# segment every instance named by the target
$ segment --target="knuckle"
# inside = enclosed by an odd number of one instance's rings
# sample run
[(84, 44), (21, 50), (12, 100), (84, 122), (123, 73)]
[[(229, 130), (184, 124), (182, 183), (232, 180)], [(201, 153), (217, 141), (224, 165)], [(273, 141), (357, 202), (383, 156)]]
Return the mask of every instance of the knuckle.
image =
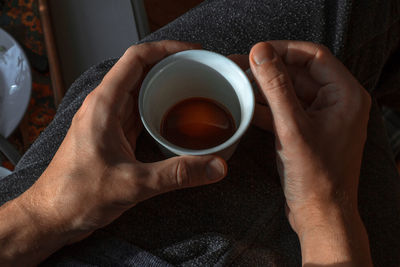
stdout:
[(119, 192), (119, 202), (126, 205), (135, 204), (140, 201), (146, 198), (146, 196), (149, 192), (148, 187), (146, 184), (147, 179), (144, 179), (143, 175), (142, 170), (139, 170), (135, 167), (126, 167), (122, 168), (114, 168), (112, 173), (106, 177), (113, 177), (116, 182), (111, 185), (115, 189), (114, 192), (117, 191)]
[(372, 101), (369, 93), (365, 89), (361, 87), (359, 91), (355, 92), (349, 93), (345, 103), (345, 107), (340, 114), (342, 117), (342, 121), (351, 124), (355, 124), (353, 123), (358, 122), (363, 118), (367, 118), (370, 110)]
[(154, 42), (150, 44), (158, 44), (164, 46), (169, 45), (174, 43), (174, 41), (170, 40), (162, 40), (158, 42)]
[(93, 100), (93, 96), (94, 92), (93, 91), (87, 95), (82, 104), (76, 113), (73, 118), (72, 123), (77, 123), (81, 121), (85, 116), (86, 111), (92, 104)]
[(322, 56), (331, 55), (331, 53), (330, 49), (326, 46), (322, 44), (316, 44), (316, 55), (322, 57)]
[(129, 55), (134, 54), (135, 54), (135, 52), (138, 46), (141, 46), (139, 45), (131, 45), (125, 52), (125, 54)]
[(85, 108), (90, 110), (94, 107), (101, 107), (105, 100), (103, 96), (98, 92), (93, 92), (95, 91), (91, 92), (88, 98), (84, 100), (85, 106)]
[(93, 91), (89, 100), (88, 103), (89, 108), (94, 109), (94, 107), (97, 111), (105, 113), (102, 115), (104, 116), (108, 114), (108, 110), (111, 108), (113, 103), (112, 104), (113, 99), (106, 95), (106, 93), (102, 91)]
[(174, 46), (177, 45), (182, 44), (182, 42), (171, 40), (160, 40), (162, 41), (154, 42), (149, 42), (148, 45), (151, 46), (155, 46), (160, 48), (166, 52), (168, 47)]
[[(93, 90), (85, 99), (73, 118), (72, 123), (73, 124), (84, 126), (89, 126), (93, 128), (104, 128), (110, 117), (107, 111), (110, 106), (110, 100), (102, 94)], [(101, 117), (97, 115), (102, 114)]]
[[(317, 59), (323, 63), (328, 62), (332, 59), (333, 56), (329, 48), (322, 44), (315, 44), (315, 47), (314, 58)], [(309, 61), (312, 62), (314, 61)], [(311, 64), (310, 62), (309, 64)], [(310, 68), (310, 65), (309, 66)]]
[(190, 185), (190, 170), (189, 165), (187, 161), (183, 159), (180, 159), (177, 164), (176, 170), (175, 181), (177, 187), (179, 188), (184, 187)]
[(140, 62), (144, 59), (141, 58), (141, 51), (147, 47), (148, 46), (145, 42), (144, 44), (139, 44), (130, 46), (126, 51), (121, 59), (129, 62), (133, 62), (139, 60)]
[(150, 172), (144, 168), (141, 168), (136, 166), (130, 167), (123, 177), (127, 184), (127, 187), (136, 189), (140, 189), (146, 187), (146, 182), (148, 181), (148, 177), (150, 177)]
[(86, 97), (83, 103), (82, 102), (82, 107), (86, 107), (88, 106), (94, 101), (95, 95), (94, 91), (93, 91), (89, 93)]
[(145, 54), (145, 52), (148, 48), (149, 45), (147, 44), (140, 44), (138, 45), (132, 46), (126, 51), (127, 55), (125, 59), (126, 60), (131, 63), (137, 62), (136, 63), (141, 67), (139, 68), (144, 69), (146, 66), (145, 59), (144, 59), (142, 54)]
[(73, 118), (72, 119), (71, 125), (75, 125), (79, 123), (84, 117), (84, 113), (82, 105), (75, 114)]

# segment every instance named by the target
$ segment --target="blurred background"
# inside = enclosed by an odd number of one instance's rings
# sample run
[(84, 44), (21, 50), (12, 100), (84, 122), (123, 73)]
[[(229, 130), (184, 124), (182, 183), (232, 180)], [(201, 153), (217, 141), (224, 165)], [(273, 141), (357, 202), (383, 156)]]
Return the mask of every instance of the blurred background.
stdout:
[[(52, 120), (56, 112), (57, 106), (62, 100), (63, 95), (75, 78), (90, 66), (108, 58), (120, 56), (125, 49), (131, 44), (163, 26), (203, 1), (200, 0), (46, 0), (0, 0), (0, 28), (5, 31), (0, 37), (0, 67), (0, 124), (10, 124), (10, 120), (14, 120), (15, 127), (4, 129), (0, 128), (0, 166), (13, 171), (15, 161), (25, 152)], [(5, 59), (11, 55), (11, 46), (4, 44), (12, 40), (19, 44), (14, 47), (23, 50), (29, 64), (32, 80), (28, 88), (22, 88), (23, 94), (22, 98), (27, 98), (26, 102), (9, 98), (11, 94), (10, 86), (6, 83), (8, 72), (17, 73)], [(20, 79), (18, 75), (15, 80)]]

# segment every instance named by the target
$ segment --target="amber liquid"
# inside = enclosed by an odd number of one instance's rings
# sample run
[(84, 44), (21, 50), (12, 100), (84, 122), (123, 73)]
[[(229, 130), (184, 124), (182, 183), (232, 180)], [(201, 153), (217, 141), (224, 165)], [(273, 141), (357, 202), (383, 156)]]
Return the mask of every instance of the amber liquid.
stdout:
[(189, 149), (207, 149), (221, 144), (230, 138), (236, 130), (236, 127), (232, 116), (226, 108), (217, 102), (211, 99), (200, 97), (194, 97), (179, 102), (167, 111), (162, 120), (161, 127), (161, 135), (170, 142), (178, 146)]

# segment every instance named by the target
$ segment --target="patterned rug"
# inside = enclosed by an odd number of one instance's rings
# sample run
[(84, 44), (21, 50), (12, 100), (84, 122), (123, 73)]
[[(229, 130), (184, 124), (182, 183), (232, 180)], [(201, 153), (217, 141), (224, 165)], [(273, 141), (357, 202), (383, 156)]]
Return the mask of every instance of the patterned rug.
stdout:
[[(32, 93), (30, 103), (24, 118), (16, 131), (7, 139), (23, 154), (52, 120), (56, 110), (54, 105), (52, 89), (51, 89), (42, 29), (39, 17), (38, 0), (0, 0), (0, 26), (14, 37), (25, 49), (31, 64), (33, 80)], [(12, 170), (14, 166), (0, 155), (0, 164)]]

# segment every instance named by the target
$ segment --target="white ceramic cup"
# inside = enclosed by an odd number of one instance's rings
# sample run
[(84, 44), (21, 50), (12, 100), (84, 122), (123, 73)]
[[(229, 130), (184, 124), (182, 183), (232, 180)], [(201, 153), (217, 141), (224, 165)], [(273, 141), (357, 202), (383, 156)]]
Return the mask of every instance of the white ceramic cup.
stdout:
[[(158, 143), (162, 151), (166, 156), (183, 155), (207, 155), (212, 154), (220, 156), (226, 160), (230, 158), (237, 146), (241, 138), (248, 128), (251, 122), (254, 113), (255, 101), (252, 87), (246, 75), (238, 65), (223, 55), (205, 50), (187, 50), (169, 56), (158, 63), (149, 71), (142, 84), (139, 95), (139, 112), (144, 126), (149, 133)], [(236, 124), (236, 131), (230, 138), (220, 145), (206, 149), (196, 150), (179, 147), (165, 139), (160, 133), (161, 122), (166, 112), (178, 102), (191, 97), (203, 97), (215, 100), (229, 110)]]

